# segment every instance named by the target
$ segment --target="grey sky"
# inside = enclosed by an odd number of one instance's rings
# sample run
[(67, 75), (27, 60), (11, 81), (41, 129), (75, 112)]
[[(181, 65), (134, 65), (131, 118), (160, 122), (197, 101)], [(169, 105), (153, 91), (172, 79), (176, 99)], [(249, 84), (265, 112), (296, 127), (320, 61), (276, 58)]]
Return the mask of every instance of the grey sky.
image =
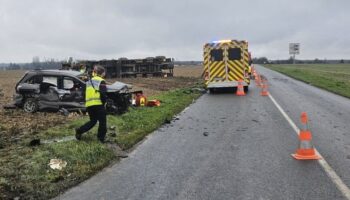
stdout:
[(301, 42), (301, 54), (297, 57), (306, 59), (323, 58), (333, 59), (350, 58), (350, 40), (348, 36), (350, 28), (350, 0), (253, 0), (249, 1), (223, 0), (105, 0), (0, 0), (0, 62), (31, 62), (33, 57), (62, 59), (66, 59), (70, 56), (76, 59), (107, 59), (123, 57), (135, 58), (162, 55), (173, 57), (179, 60), (202, 60), (202, 45), (210, 41), (220, 39), (244, 39), (248, 40), (253, 57), (267, 56), (269, 59), (288, 58), (288, 42)]

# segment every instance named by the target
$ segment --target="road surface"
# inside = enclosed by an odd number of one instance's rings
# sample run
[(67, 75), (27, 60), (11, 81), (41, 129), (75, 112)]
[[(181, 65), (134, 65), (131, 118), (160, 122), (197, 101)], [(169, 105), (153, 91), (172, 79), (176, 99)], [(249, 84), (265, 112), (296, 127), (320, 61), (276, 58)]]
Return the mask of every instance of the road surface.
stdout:
[[(346, 199), (317, 161), (298, 161), (292, 158), (290, 154), (295, 152), (298, 145), (298, 138), (291, 126), (272, 102), (270, 98), (260, 96), (260, 90), (253, 83), (249, 93), (242, 98), (231, 93), (219, 94), (205, 94), (192, 105), (180, 114), (178, 119), (151, 134), (147, 140), (130, 153), (129, 157), (103, 171), (85, 182), (61, 195), (56, 199), (140, 199), (144, 200), (167, 199), (219, 199)], [(304, 111), (308, 113), (310, 121), (310, 128), (313, 134), (313, 142), (318, 150), (348, 188), (350, 184), (350, 100), (333, 94), (287, 77), (259, 66), (256, 69), (269, 80), (270, 85), (269, 90), (272, 95), (296, 125), (301, 126), (299, 121), (300, 113)]]

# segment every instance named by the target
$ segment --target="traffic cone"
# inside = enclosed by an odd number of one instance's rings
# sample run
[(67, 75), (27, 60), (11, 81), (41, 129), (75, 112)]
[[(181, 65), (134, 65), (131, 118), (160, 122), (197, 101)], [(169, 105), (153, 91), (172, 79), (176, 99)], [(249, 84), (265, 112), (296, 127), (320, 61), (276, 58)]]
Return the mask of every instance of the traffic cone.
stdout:
[(243, 82), (241, 78), (238, 82), (238, 84), (236, 94), (238, 96), (245, 96), (244, 87), (242, 82)]
[(261, 87), (261, 76), (258, 74), (257, 73), (256, 86)]
[(301, 122), (303, 126), (304, 127), (300, 130), (299, 137), (299, 147), (296, 151), (295, 154), (292, 154), (293, 157), (298, 160), (311, 160), (320, 159), (322, 158), (318, 155), (317, 155), (315, 150), (311, 142), (312, 138), (312, 135), (310, 130), (308, 130), (308, 118), (306, 112), (302, 112), (301, 115)]
[(258, 86), (259, 78), (257, 73), (254, 74), (255, 78), (255, 82), (256, 86)]
[(268, 87), (267, 80), (263, 79), (265, 80), (262, 80), (262, 83), (261, 86), (262, 84), (261, 88), (262, 86), (261, 96), (268, 96), (268, 94), (269, 94), (267, 89)]

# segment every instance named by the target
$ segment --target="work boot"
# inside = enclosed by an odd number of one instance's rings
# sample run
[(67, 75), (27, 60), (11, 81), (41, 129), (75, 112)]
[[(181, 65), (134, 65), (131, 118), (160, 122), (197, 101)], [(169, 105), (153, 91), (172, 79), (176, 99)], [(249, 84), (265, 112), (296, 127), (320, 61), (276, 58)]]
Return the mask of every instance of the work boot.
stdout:
[(81, 140), (82, 134), (83, 133), (80, 133), (78, 128), (75, 128), (75, 136), (77, 140)]

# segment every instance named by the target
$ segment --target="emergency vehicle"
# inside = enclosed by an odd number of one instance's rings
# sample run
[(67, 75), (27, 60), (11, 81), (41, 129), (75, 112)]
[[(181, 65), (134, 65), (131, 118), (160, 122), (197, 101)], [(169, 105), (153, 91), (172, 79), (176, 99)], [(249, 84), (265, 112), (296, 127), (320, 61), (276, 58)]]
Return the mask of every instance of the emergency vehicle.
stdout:
[(248, 42), (244, 40), (241, 41), (237, 40), (220, 40), (204, 44), (204, 55), (203, 53), (204, 61), (203, 63), (204, 67), (204, 71), (203, 73), (206, 87), (212, 92), (217, 88), (232, 88), (237, 87), (239, 79), (241, 80), (244, 87), (245, 91), (248, 91), (248, 87), (250, 83), (249, 70), (250, 72), (250, 56), (248, 50)]

